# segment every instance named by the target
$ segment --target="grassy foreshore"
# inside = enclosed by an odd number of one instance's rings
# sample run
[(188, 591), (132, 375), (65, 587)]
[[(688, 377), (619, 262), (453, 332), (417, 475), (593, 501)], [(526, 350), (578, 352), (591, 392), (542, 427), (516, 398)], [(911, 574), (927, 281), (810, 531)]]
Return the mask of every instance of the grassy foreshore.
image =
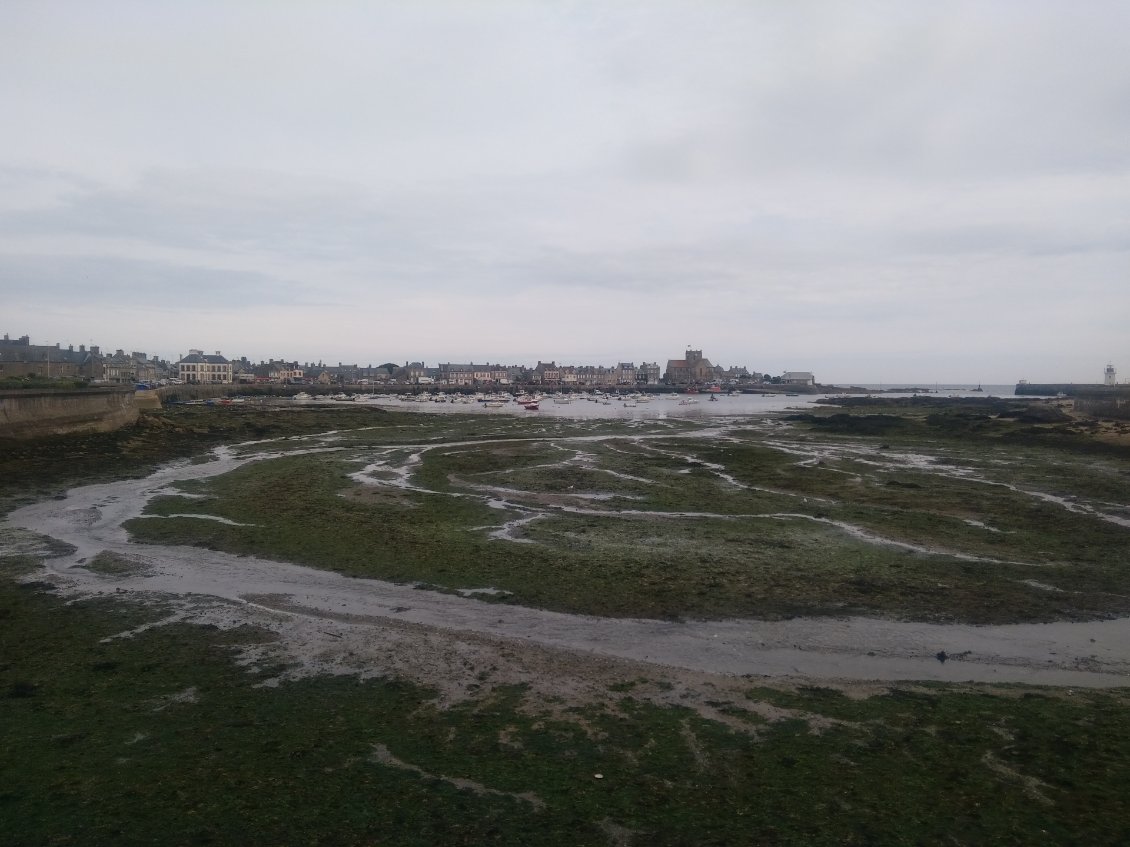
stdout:
[[(107, 570), (107, 594), (73, 601), (39, 576), (33, 555), (0, 557), (0, 842), (15, 844), (718, 844), (1120, 844), (1130, 840), (1130, 691), (966, 685), (811, 684), (676, 674), (673, 669), (552, 654), (539, 659), (515, 643), (487, 662), (456, 644), (476, 681), (458, 694), (395, 676), (289, 676), (267, 657), (272, 635), (260, 628), (218, 629), (193, 625), (174, 597), (142, 605), (113, 595), (114, 559), (90, 564)], [(505, 591), (501, 602), (612, 616), (705, 617), (857, 614), (908, 619), (986, 621), (1076, 619), (1126, 613), (1127, 528), (1102, 517), (1125, 517), (1130, 471), (1126, 448), (1075, 419), (1019, 420), (967, 406), (890, 403), (747, 427), (720, 438), (694, 438), (695, 424), (661, 427), (396, 414), (348, 407), (281, 412), (192, 407), (145, 416), (139, 427), (113, 434), (8, 446), (0, 454), (0, 492), (7, 507), (61, 494), (71, 484), (141, 475), (170, 458), (190, 459), (215, 445), (285, 437), (241, 450), (249, 455), (302, 447), (304, 435), (336, 429), (334, 452), (274, 457), (181, 488), (184, 496), (153, 500), (151, 515), (201, 513), (253, 527), (189, 518), (141, 518), (129, 526), (138, 540), (210, 547), (450, 589), (488, 586)], [(529, 672), (562, 677), (559, 693), (500, 679), (497, 664), (520, 659)], [(435, 633), (405, 629), (404, 638), (435, 639)]]

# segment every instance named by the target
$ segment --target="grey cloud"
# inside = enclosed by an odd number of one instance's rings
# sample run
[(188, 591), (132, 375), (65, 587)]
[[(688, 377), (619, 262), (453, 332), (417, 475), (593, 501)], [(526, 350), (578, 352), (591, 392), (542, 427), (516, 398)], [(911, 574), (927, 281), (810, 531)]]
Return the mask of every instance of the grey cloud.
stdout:
[[(724, 361), (767, 361), (750, 344), (788, 354), (790, 367), (820, 369), (823, 362), (905, 359), (918, 348), (981, 345), (985, 313), (1060, 324), (1065, 344), (1104, 359), (1119, 355), (1126, 336), (1105, 317), (1130, 314), (1125, 275), (1130, 216), (1130, 5), (1094, 0), (1082, 11), (1056, 1), (846, 4), (717, 2), (335, 4), (332, 10), (288, 4), (267, 16), (205, 0), (183, 10), (108, 3), (58, 16), (24, 4), (0, 6), (0, 94), (6, 105), (5, 149), (0, 158), (0, 281), (5, 299), (33, 318), (61, 299), (90, 303), (91, 290), (132, 305), (122, 323), (189, 290), (232, 307), (277, 308), (276, 325), (292, 306), (308, 356), (330, 355), (358, 302), (397, 310), (380, 337), (414, 359), (434, 349), (478, 349), (495, 359), (514, 351), (608, 350), (613, 338), (627, 357), (653, 356), (674, 339), (709, 338)], [(522, 325), (484, 341), (481, 326), (579, 307), (633, 311), (633, 323)], [(1013, 370), (1017, 348), (1052, 365), (1064, 354), (1009, 322), (995, 352)], [(1100, 317), (1078, 304), (1082, 291), (1105, 307)], [(302, 309), (341, 312), (310, 326)], [(247, 341), (266, 337), (267, 327), (248, 326)]]
[(1100, 228), (1079, 227), (1067, 230), (1036, 226), (1027, 226), (999, 223), (982, 225), (952, 226), (943, 224), (927, 229), (909, 227), (893, 235), (889, 241), (890, 249), (897, 254), (956, 255), (967, 254), (1002, 253), (1022, 254), (1034, 257), (1086, 253), (1130, 253), (1130, 228), (1104, 231)]
[(0, 223), (6, 233), (34, 235), (60, 233), (136, 239), (166, 246), (217, 249), (263, 248), (280, 252), (303, 251), (326, 255), (364, 235), (381, 230), (382, 219), (376, 210), (365, 208), (358, 194), (335, 185), (313, 185), (281, 175), (253, 172), (162, 171), (148, 173), (131, 188), (86, 185), (65, 195), (55, 208), (10, 211), (0, 216)]
[(315, 303), (315, 290), (283, 284), (267, 275), (213, 268), (97, 256), (0, 255), (0, 284), (5, 294), (25, 306), (55, 302), (73, 306), (110, 305), (121, 308), (123, 315), (141, 315), (153, 310), (169, 312), (249, 307), (266, 302), (299, 305)]

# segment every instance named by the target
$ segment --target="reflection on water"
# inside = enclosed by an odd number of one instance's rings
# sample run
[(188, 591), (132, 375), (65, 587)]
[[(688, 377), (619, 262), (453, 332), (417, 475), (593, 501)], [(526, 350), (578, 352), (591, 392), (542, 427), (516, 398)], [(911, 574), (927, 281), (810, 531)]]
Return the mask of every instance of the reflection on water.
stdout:
[[(641, 399), (624, 396), (587, 394), (551, 395), (542, 398), (538, 410), (530, 411), (511, 399), (496, 399), (490, 404), (460, 395), (360, 395), (352, 402), (407, 411), (468, 414), (503, 414), (527, 417), (547, 416), (575, 419), (660, 419), (669, 417), (690, 418), (716, 416), (742, 416), (810, 407), (821, 399), (845, 395), (827, 394), (782, 394), (653, 394)], [(986, 386), (980, 392), (974, 386), (955, 388), (929, 395), (943, 397), (969, 397), (1012, 396), (1012, 386)], [(339, 400), (323, 397), (292, 402), (322, 405), (348, 405)], [(910, 397), (910, 393), (883, 393), (883, 397)]]

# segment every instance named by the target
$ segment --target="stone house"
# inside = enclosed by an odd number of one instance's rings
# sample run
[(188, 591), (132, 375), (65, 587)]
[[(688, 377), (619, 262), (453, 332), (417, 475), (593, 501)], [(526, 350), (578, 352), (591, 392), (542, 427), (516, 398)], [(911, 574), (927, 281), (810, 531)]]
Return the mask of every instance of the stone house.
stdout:
[(802, 385), (811, 386), (816, 384), (814, 375), (810, 372), (784, 372), (781, 377), (781, 383), (787, 385)]
[(532, 374), (531, 381), (545, 385), (558, 385), (561, 381), (561, 369), (554, 362), (546, 363), (539, 361)]
[(103, 357), (98, 346), (92, 346), (88, 349), (82, 344), (77, 351), (71, 346), (63, 350), (58, 343), (54, 345), (31, 345), (29, 335), (12, 340), (7, 334), (0, 341), (0, 378), (21, 378), (26, 377), (104, 380)]
[(190, 354), (177, 362), (178, 377), (187, 384), (195, 383), (200, 384), (212, 383), (225, 384), (231, 384), (233, 380), (233, 367), (231, 362), (218, 351), (213, 355), (206, 355), (200, 350), (190, 350)]
[(643, 362), (636, 370), (636, 385), (658, 385), (660, 381), (661, 370), (658, 363), (651, 363)]

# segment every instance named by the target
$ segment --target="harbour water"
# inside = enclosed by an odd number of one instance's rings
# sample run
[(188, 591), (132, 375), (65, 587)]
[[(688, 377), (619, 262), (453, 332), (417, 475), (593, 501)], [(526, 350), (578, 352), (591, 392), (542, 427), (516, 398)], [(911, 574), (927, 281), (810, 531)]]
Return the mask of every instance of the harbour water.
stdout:
[[(643, 399), (632, 399), (611, 395), (594, 395), (582, 393), (552, 395), (542, 398), (537, 411), (529, 411), (512, 400), (505, 400), (501, 406), (489, 406), (481, 402), (452, 402), (452, 397), (438, 395), (439, 399), (417, 400), (414, 395), (366, 395), (357, 402), (386, 408), (417, 412), (471, 414), (498, 414), (586, 419), (650, 419), (756, 415), (762, 413), (809, 409), (820, 400), (843, 395), (831, 394), (791, 394), (783, 391), (769, 394), (652, 394)], [(950, 385), (930, 390), (930, 396), (947, 397), (1000, 397), (1013, 395), (1013, 386), (978, 385)], [(896, 397), (912, 397), (914, 392), (890, 392), (891, 386), (859, 386), (874, 390), (877, 396)], [(300, 402), (326, 404), (340, 402), (316, 398)]]

